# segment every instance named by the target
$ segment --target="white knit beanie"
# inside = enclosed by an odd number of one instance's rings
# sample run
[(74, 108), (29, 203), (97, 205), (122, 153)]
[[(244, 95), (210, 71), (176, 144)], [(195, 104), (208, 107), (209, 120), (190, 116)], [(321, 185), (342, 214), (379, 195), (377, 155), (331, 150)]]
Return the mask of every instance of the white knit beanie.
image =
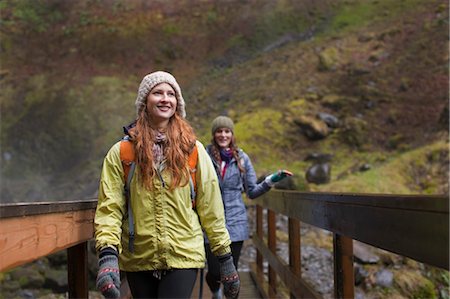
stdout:
[(147, 97), (150, 91), (157, 85), (161, 83), (167, 83), (171, 85), (175, 92), (177, 100), (177, 107), (176, 111), (181, 117), (186, 118), (185, 103), (181, 91), (180, 87), (176, 80), (174, 76), (167, 72), (161, 71), (156, 71), (145, 76), (139, 86), (138, 93), (135, 104), (137, 115), (143, 107), (145, 107)]

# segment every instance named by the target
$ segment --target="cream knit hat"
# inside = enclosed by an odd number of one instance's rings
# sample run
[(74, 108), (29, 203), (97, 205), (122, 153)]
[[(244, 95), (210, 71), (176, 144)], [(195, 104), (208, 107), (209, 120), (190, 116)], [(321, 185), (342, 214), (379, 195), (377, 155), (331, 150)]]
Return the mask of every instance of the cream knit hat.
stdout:
[(175, 92), (177, 100), (177, 107), (176, 111), (181, 117), (186, 118), (185, 103), (181, 91), (181, 89), (174, 76), (167, 72), (161, 71), (156, 71), (145, 76), (139, 86), (138, 93), (135, 104), (137, 115), (145, 106), (147, 97), (150, 91), (157, 85), (161, 83), (167, 83), (171, 85)]

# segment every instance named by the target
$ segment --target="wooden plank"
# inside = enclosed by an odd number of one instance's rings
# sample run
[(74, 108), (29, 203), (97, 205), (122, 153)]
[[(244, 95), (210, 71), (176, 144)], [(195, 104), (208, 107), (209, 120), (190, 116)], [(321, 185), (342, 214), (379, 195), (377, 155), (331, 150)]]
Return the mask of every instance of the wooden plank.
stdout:
[[(268, 210), (267, 216), (268, 228), (268, 247), (271, 252), (275, 255), (276, 255), (276, 214), (272, 210)], [(276, 272), (273, 268), (269, 262), (268, 274), (269, 284), (270, 288), (269, 289), (269, 297), (272, 298), (276, 296), (277, 292), (277, 276)]]
[(17, 217), (22, 216), (29, 216), (41, 214), (58, 213), (72, 211), (91, 209), (95, 209), (97, 204), (97, 199), (89, 199), (91, 200), (77, 201), (67, 201), (45, 202), (21, 203), (16, 203), (0, 204), (0, 214), (1, 218)]
[[(301, 244), (300, 225), (300, 221), (289, 217), (288, 222), (288, 228), (289, 238), (288, 242), (289, 246), (289, 265), (291, 272), (297, 276), (301, 277)], [(290, 296), (291, 299), (295, 298), (295, 295), (291, 293)]]
[[(264, 242), (255, 235), (252, 240), (254, 245), (262, 254), (277, 273), (280, 278), (295, 297), (300, 298), (322, 298), (309, 284), (298, 275), (292, 272), (287, 264), (280, 258), (271, 252)], [(256, 279), (259, 281), (261, 279), (261, 275), (255, 272)]]
[(335, 298), (339, 298), (354, 299), (354, 281), (353, 258), (353, 240), (347, 237), (334, 234), (333, 241), (334, 251), (333, 249), (334, 259), (334, 290)]
[[(261, 239), (263, 239), (264, 238), (263, 233), (263, 210), (260, 206), (256, 206), (256, 235)], [(257, 250), (256, 261), (257, 265), (260, 270), (261, 268), (261, 272), (263, 268), (263, 258), (260, 252), (258, 251)]]
[[(239, 297), (241, 299), (253, 299), (262, 298), (259, 292), (250, 275), (250, 272), (239, 272), (240, 281), (241, 283)], [(212, 298), (212, 294), (206, 282), (205, 277), (207, 270), (205, 268), (203, 278), (203, 290), (200, 295), (200, 279), (201, 281), (200, 270), (193, 290), (190, 299)], [(222, 297), (225, 298), (225, 296)]]
[(67, 249), (68, 281), (68, 298), (88, 298), (89, 293), (88, 282), (88, 261), (87, 242), (83, 242)]
[(272, 298), (276, 299), (281, 297), (275, 295), (275, 296), (270, 297), (268, 293), (275, 293), (274, 289), (271, 292), (269, 283), (266, 280), (263, 272), (259, 269), (255, 263), (252, 263), (250, 266), (251, 271), (250, 274), (252, 279), (256, 286), (258, 290), (259, 294), (261, 294), (262, 298)]
[(95, 210), (92, 209), (78, 211), (47, 214), (42, 214), (25, 217), (0, 218), (0, 271), (4, 271), (35, 260), (39, 258), (67, 248), (92, 239), (94, 234), (94, 227), (93, 222)]
[(316, 194), (273, 190), (254, 200), (255, 202), (282, 214), (330, 231), (413, 259), (425, 263), (445, 269), (449, 267), (449, 224), (448, 198), (444, 196), (438, 196), (364, 195), (342, 194)]

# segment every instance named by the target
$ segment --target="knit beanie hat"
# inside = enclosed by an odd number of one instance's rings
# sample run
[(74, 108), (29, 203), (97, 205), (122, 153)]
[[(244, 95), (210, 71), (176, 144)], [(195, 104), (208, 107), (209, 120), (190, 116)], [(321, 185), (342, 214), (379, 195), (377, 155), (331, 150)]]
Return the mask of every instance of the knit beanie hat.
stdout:
[(217, 129), (222, 128), (227, 128), (234, 132), (234, 124), (232, 120), (228, 117), (224, 116), (219, 116), (215, 118), (212, 123), (212, 129), (211, 131), (213, 136)]
[(140, 111), (145, 106), (148, 94), (155, 86), (161, 83), (167, 83), (171, 85), (175, 92), (176, 97), (177, 101), (177, 107), (176, 111), (181, 117), (186, 118), (185, 103), (181, 91), (181, 89), (174, 76), (167, 72), (161, 71), (156, 71), (145, 76), (139, 86), (138, 93), (135, 104), (137, 115)]

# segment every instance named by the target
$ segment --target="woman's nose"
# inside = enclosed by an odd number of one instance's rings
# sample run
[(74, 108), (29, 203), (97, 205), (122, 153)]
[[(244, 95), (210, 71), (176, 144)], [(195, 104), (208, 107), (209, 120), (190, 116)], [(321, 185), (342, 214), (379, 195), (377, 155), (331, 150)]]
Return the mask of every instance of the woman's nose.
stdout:
[(169, 97), (167, 93), (163, 93), (162, 95), (162, 99), (163, 101), (167, 101)]

